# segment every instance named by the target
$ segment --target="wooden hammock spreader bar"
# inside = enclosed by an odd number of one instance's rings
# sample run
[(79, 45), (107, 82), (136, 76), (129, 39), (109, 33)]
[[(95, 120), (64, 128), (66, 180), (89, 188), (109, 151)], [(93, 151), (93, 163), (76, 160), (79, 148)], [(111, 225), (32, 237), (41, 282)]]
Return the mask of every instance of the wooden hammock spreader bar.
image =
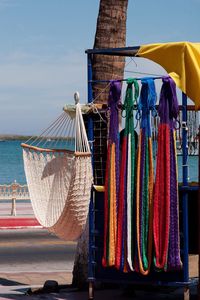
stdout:
[(75, 152), (70, 150), (64, 149), (46, 149), (34, 146), (29, 145), (24, 143), (23, 143), (20, 145), (24, 148), (31, 149), (29, 150), (34, 150), (40, 152), (48, 152), (46, 153), (59, 152), (59, 153), (62, 152), (72, 154), (74, 154), (76, 156), (91, 156), (91, 153), (89, 152)]
[[(94, 111), (94, 109), (99, 110), (105, 109), (107, 108), (107, 104), (103, 104), (91, 103), (92, 104), (87, 104), (81, 105), (81, 110), (82, 114), (87, 114)], [(70, 114), (70, 113), (74, 113), (75, 115), (76, 109), (76, 105), (68, 105), (68, 104), (63, 107), (63, 109), (64, 111)]]
[(74, 155), (77, 156), (89, 156), (87, 157), (91, 156), (91, 153), (89, 152), (75, 152)]

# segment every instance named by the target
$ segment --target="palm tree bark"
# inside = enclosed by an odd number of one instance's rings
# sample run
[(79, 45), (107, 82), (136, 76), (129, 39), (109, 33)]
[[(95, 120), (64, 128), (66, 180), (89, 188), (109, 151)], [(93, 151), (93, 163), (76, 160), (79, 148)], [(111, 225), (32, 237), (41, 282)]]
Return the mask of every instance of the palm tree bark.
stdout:
[[(126, 24), (128, 0), (101, 0), (100, 3), (99, 12), (97, 22), (95, 39), (94, 44), (94, 48), (105, 48), (124, 47), (126, 42)], [(123, 77), (125, 61), (123, 57), (96, 55), (94, 55), (92, 62), (93, 80), (103, 80), (118, 79)], [(81, 288), (85, 286), (87, 281), (88, 267), (88, 223), (85, 231), (79, 240), (77, 246), (76, 254), (73, 272), (73, 280), (72, 284), (77, 287)], [(107, 103), (108, 96), (108, 92), (105, 88), (108, 84), (95, 84), (93, 87), (93, 97), (96, 103)], [(103, 153), (99, 153), (97, 156), (105, 160), (105, 155), (103, 158)], [(100, 136), (95, 136), (95, 132), (93, 133), (96, 141)], [(99, 149), (98, 145), (95, 150), (96, 154)], [(99, 183), (94, 179), (96, 184)], [(94, 168), (96, 166), (94, 161)]]
[[(126, 43), (126, 26), (127, 12), (128, 0), (104, 0), (100, 2), (99, 13), (97, 21), (96, 33), (95, 38), (94, 44), (94, 48), (108, 48), (125, 47)], [(98, 55), (94, 55), (92, 63), (93, 79), (96, 80), (104, 80), (119, 79), (123, 77), (125, 61), (124, 57), (110, 56)], [(108, 93), (108, 88), (105, 94), (104, 90), (107, 85), (105, 84), (94, 84), (93, 87), (93, 97), (96, 103), (107, 103)]]

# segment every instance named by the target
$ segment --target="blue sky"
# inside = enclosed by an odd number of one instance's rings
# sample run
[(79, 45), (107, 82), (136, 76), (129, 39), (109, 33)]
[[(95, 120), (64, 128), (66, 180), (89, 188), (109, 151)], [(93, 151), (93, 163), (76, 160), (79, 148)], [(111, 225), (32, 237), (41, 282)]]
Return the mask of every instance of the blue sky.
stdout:
[[(86, 102), (87, 96), (86, 85), (86, 60), (85, 49), (92, 48), (93, 44), (99, 5), (99, 0), (0, 0), (0, 105), (0, 134), (12, 133), (19, 134), (35, 134), (39, 133), (62, 112), (62, 107), (67, 103), (72, 103), (74, 91), (79, 90), (81, 97), (81, 103)], [(183, 1), (179, 0), (146, 0), (140, 1), (129, 0), (127, 26), (127, 46), (158, 42), (185, 41), (200, 42), (200, 20), (199, 16), (200, 8), (200, 0)], [(137, 71), (143, 71), (155, 73), (163, 73), (162, 69), (145, 61), (136, 61), (134, 66)]]

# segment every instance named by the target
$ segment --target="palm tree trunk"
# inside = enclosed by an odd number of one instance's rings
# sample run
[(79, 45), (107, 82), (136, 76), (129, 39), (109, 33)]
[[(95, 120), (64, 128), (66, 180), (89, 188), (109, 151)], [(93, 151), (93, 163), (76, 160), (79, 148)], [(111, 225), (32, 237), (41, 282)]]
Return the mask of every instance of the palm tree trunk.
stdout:
[[(128, 0), (102, 0), (100, 4), (95, 37), (94, 48), (108, 48), (125, 47), (126, 43), (126, 26), (127, 12)], [(98, 55), (94, 55), (92, 63), (93, 75), (93, 80), (103, 80), (118, 79), (123, 77), (125, 61), (124, 57), (110, 56)], [(108, 84), (94, 84), (93, 87), (93, 97), (96, 103), (107, 103), (109, 86), (105, 92), (106, 93), (102, 92)]]
[[(95, 37), (94, 48), (105, 48), (124, 47), (126, 39), (126, 24), (128, 0), (101, 0), (100, 4)], [(123, 77), (125, 61), (123, 57), (95, 55), (94, 54), (92, 63), (93, 73), (93, 80), (103, 80), (118, 79)], [(87, 281), (88, 267), (88, 223), (85, 231), (79, 240), (77, 246), (76, 254), (73, 272), (73, 285), (80, 288), (84, 287)], [(105, 92), (105, 87), (108, 84), (95, 84), (93, 87), (93, 97), (96, 103), (107, 103), (108, 95), (108, 88)], [(102, 157), (105, 162), (105, 153), (98, 153), (101, 147), (97, 146), (94, 150), (97, 154), (98, 158)], [(94, 132), (95, 140), (101, 138)], [(99, 166), (94, 163), (94, 168)], [(95, 185), (99, 182), (95, 180)], [(105, 140), (105, 137), (101, 136)], [(100, 92), (104, 91), (104, 93)]]
[(77, 245), (76, 251), (74, 264), (73, 271), (73, 276), (72, 285), (80, 289), (84, 289), (86, 287), (88, 275), (88, 251), (89, 231), (89, 223), (87, 219), (86, 227), (85, 230), (79, 239)]

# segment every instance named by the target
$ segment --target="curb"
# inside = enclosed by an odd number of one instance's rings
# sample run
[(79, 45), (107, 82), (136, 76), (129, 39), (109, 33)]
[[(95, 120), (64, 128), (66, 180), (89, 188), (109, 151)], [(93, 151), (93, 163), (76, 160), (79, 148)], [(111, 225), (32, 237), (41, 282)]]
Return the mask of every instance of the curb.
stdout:
[(17, 229), (34, 228), (43, 228), (37, 220), (38, 219), (32, 218), (1, 218), (0, 221), (0, 229)]

